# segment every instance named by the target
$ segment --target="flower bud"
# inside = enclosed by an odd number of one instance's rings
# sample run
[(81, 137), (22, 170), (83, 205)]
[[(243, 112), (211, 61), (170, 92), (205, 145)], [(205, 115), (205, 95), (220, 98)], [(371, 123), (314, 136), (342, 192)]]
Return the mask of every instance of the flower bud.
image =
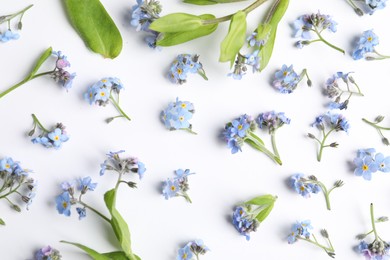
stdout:
[(14, 204), (10, 207), (13, 209), (18, 212), (22, 212), (21, 211), (20, 207)]
[(359, 8), (355, 8), (354, 10), (357, 15), (359, 16), (363, 16), (364, 15), (363, 11)]
[(315, 139), (315, 136), (313, 134), (309, 133), (308, 132), (307, 136), (312, 139)]
[(382, 122), (384, 118), (384, 116), (380, 115), (375, 118), (375, 122), (378, 123)]
[(33, 136), (34, 132), (35, 133), (35, 128), (31, 130), (28, 134), (28, 136), (31, 136), (29, 137)]
[(326, 229), (321, 229), (321, 231), (320, 231), (322, 236), (325, 238), (329, 238), (329, 235)]
[(382, 140), (383, 143), (388, 146), (389, 144), (390, 146), (390, 142), (389, 141), (385, 136)]

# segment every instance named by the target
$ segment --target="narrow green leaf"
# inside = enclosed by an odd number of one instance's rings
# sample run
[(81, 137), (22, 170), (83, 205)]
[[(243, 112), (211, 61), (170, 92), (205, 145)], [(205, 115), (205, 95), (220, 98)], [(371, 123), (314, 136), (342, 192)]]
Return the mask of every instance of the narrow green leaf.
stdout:
[(0, 218), (0, 225), (5, 225), (5, 224), (4, 220)]
[(277, 26), (280, 21), (284, 15), (289, 5), (289, 0), (276, 0), (280, 2), (277, 5), (276, 9), (275, 9), (273, 14), (270, 20), (269, 24), (272, 26)]
[[(180, 44), (194, 39), (208, 35), (214, 32), (218, 26), (217, 22), (216, 24), (203, 25), (197, 29), (188, 31), (177, 32), (173, 33), (165, 33), (163, 34), (163, 38), (157, 41), (157, 45), (162, 46), (171, 46)], [(199, 16), (202, 20), (214, 19), (215, 17), (214, 15), (208, 14), (204, 14)]]
[(31, 72), (27, 78), (32, 78), (37, 72), (43, 63), (51, 56), (52, 52), (52, 47), (49, 47), (40, 57), (36, 63), (34, 67)]
[(99, 0), (64, 0), (66, 12), (73, 26), (85, 43), (92, 51), (100, 54), (107, 58), (113, 59), (119, 55), (122, 49), (123, 44), (121, 35), (113, 20)]
[(111, 258), (109, 259), (118, 260), (128, 260), (128, 258), (124, 252), (120, 251), (116, 251), (112, 252), (104, 253), (102, 255)]
[(221, 44), (219, 62), (225, 62), (230, 61), (230, 66), (232, 66), (235, 60), (235, 58), (241, 48), (244, 44), (246, 36), (246, 13), (242, 11), (237, 11), (239, 12), (235, 13), (231, 19), (229, 30), (227, 35)]
[(107, 256), (106, 256), (103, 254), (101, 254), (90, 248), (81, 244), (77, 243), (70, 242), (66, 241), (61, 241), (59, 242), (70, 244), (75, 246), (79, 248), (85, 252), (91, 257), (95, 260), (112, 260), (115, 258), (111, 258)]
[(259, 196), (254, 198), (250, 200), (245, 202), (245, 204), (248, 204), (260, 206), (272, 204), (276, 201), (277, 197), (268, 194), (268, 195)]
[(258, 28), (256, 30), (257, 33), (256, 38), (257, 41), (264, 40), (266, 41), (271, 33), (272, 27), (270, 24), (266, 23), (264, 24), (259, 24)]
[(116, 197), (116, 193), (115, 188), (111, 190), (107, 191), (104, 196), (104, 200), (107, 207), (110, 212), (112, 218), (111, 219), (111, 225), (118, 240), (122, 249), (126, 255), (128, 257), (132, 259), (134, 258), (131, 248), (130, 236), (130, 232), (128, 226), (126, 222), (117, 210), (115, 206)]
[(275, 29), (271, 30), (269, 37), (265, 45), (263, 46), (262, 47), (259, 53), (260, 59), (261, 60), (260, 65), (260, 71), (264, 69), (268, 64), (272, 55), (274, 45), (275, 41), (276, 33), (277, 30), (275, 26)]
[(198, 16), (190, 14), (184, 13), (173, 13), (165, 16), (161, 17), (153, 22), (149, 27), (152, 30), (159, 32), (168, 32), (168, 33), (188, 31), (194, 30), (202, 26), (202, 19)]
[(264, 221), (268, 216), (272, 210), (274, 206), (274, 203), (270, 204), (269, 205), (264, 207), (264, 209), (260, 211), (256, 217), (256, 218), (260, 223)]

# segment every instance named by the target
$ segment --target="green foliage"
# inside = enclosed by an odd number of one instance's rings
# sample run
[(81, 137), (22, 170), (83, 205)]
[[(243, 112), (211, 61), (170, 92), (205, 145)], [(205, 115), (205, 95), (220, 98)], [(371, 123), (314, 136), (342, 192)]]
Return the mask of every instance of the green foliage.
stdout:
[(222, 41), (220, 49), (220, 56), (219, 61), (224, 62), (230, 61), (230, 66), (234, 65), (235, 58), (238, 53), (244, 44), (246, 35), (246, 13), (242, 11), (238, 11), (238, 12), (234, 14), (231, 20), (228, 33), (224, 40)]
[[(76, 243), (65, 241), (61, 241), (59, 242), (70, 244), (75, 246), (79, 248), (85, 252), (91, 257), (95, 260), (117, 260), (117, 258), (111, 258), (111, 257), (104, 254), (101, 254), (90, 248), (78, 243)], [(118, 260), (120, 260), (119, 257)]]
[(68, 16), (73, 26), (79, 34), (85, 43), (92, 51), (100, 54), (107, 58), (113, 59), (119, 55), (122, 49), (122, 38), (120, 33), (114, 22), (99, 0), (64, 0), (65, 7)]
[(256, 218), (260, 223), (265, 220), (265, 218), (269, 215), (272, 210), (274, 206), (274, 204), (277, 198), (278, 197), (274, 196), (267, 194), (269, 195), (265, 195), (257, 197), (256, 197), (246, 202), (245, 203), (245, 204), (250, 205), (255, 205), (260, 207), (258, 209), (259, 211), (256, 216)]
[(162, 17), (154, 21), (149, 27), (152, 30), (159, 32), (168, 33), (183, 32), (188, 31), (195, 30), (202, 26), (202, 18), (199, 16), (189, 14), (185, 13), (173, 13)]
[(52, 52), (52, 47), (49, 47), (40, 57), (36, 63), (33, 69), (27, 78), (30, 79), (34, 76), (45, 61), (51, 56)]
[(245, 0), (183, 0), (184, 3), (186, 3), (198, 5), (211, 5), (221, 3), (229, 3), (236, 2), (247, 1)]

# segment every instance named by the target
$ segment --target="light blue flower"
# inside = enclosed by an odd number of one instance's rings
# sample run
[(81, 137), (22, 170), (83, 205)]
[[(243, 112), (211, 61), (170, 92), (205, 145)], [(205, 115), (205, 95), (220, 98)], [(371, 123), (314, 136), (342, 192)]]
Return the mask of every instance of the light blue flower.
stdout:
[(79, 220), (81, 220), (86, 217), (86, 208), (83, 208), (77, 207), (76, 210), (79, 215)]
[(5, 31), (3, 34), (0, 34), (0, 41), (5, 42), (7, 42), (11, 40), (16, 40), (20, 38), (20, 37), (18, 33), (14, 33), (10, 30)]
[(365, 2), (371, 9), (370, 15), (371, 14), (372, 14), (377, 10), (385, 8), (387, 0), (365, 0)]
[(311, 235), (310, 231), (309, 230), (314, 228), (311, 225), (311, 224), (310, 220), (306, 220), (301, 222), (297, 221), (295, 224), (293, 224), (291, 231), (287, 239), (289, 244), (291, 244), (297, 241), (297, 238), (302, 237), (309, 239)]
[(385, 157), (382, 153), (379, 153), (375, 155), (375, 161), (378, 167), (378, 170), (384, 172), (390, 172), (390, 156)]
[(250, 232), (255, 231), (256, 228), (258, 224), (255, 219), (251, 219), (246, 211), (243, 207), (240, 206), (235, 208), (233, 213), (232, 222), (234, 226), (241, 235), (245, 236), (247, 241), (251, 240), (250, 239)]
[(70, 196), (68, 192), (63, 192), (63, 193), (56, 197), (56, 206), (59, 213), (59, 214), (63, 214), (66, 216), (70, 216), (71, 212), (71, 205)]
[(9, 173), (12, 173), (13, 171), (15, 162), (14, 162), (12, 158), (8, 157), (6, 157), (1, 160), (0, 161), (0, 171), (5, 171)]
[(49, 246), (45, 246), (37, 251), (34, 256), (34, 260), (60, 260), (61, 258), (60, 252), (57, 250)]
[(164, 183), (163, 188), (162, 194), (166, 197), (164, 198), (168, 200), (170, 198), (177, 196), (180, 189), (178, 180), (174, 179), (174, 180), (167, 179)]
[(255, 50), (253, 53), (245, 55), (246, 60), (245, 63), (246, 64), (250, 66), (252, 66), (253, 73), (260, 70), (260, 65), (261, 59), (259, 55), (259, 50)]
[(370, 53), (375, 51), (374, 47), (378, 45), (379, 43), (379, 39), (377, 35), (372, 31), (374, 30), (366, 30), (368, 31), (364, 31), (362, 36), (360, 37), (358, 42), (352, 54), (353, 59), (357, 60), (363, 58), (365, 53)]
[(276, 72), (274, 76), (274, 81), (273, 79), (272, 85), (279, 90), (280, 93), (292, 93), (296, 88), (300, 80), (300, 78), (298, 74), (293, 70), (293, 64), (288, 67), (284, 64), (281, 69)]
[(294, 31), (295, 29), (293, 37), (294, 36), (296, 38), (311, 39), (312, 38), (310, 33), (310, 29), (314, 26), (309, 22), (310, 20), (310, 16), (308, 15), (303, 15), (297, 18), (293, 23)]
[(60, 128), (56, 128), (53, 132), (48, 133), (48, 137), (51, 141), (52, 144), (54, 148), (60, 148), (62, 143), (68, 141), (69, 139), (69, 138)]
[(181, 84), (185, 83), (187, 78), (187, 73), (193, 73), (204, 74), (203, 66), (199, 61), (199, 57), (200, 56), (196, 55), (191, 56), (190, 54), (181, 54), (176, 57), (176, 58), (172, 63), (168, 73), (168, 77), (172, 83)]
[(176, 102), (169, 103), (167, 108), (162, 111), (161, 115), (161, 119), (167, 129), (171, 130), (175, 130), (184, 129), (190, 130), (192, 126), (191, 125), (188, 120), (192, 118), (194, 112), (194, 108), (193, 104), (187, 101), (181, 101), (178, 99), (176, 99)]
[(248, 124), (247, 116), (246, 115), (242, 115), (244, 116), (241, 116), (237, 119), (232, 121), (232, 127), (231, 134), (236, 135), (237, 135), (242, 138), (246, 136), (246, 133), (250, 126), (249, 122)]
[(363, 158), (355, 158), (354, 161), (353, 161), (356, 167), (355, 171), (354, 169), (354, 174), (357, 176), (364, 176), (362, 177), (366, 180), (371, 180), (372, 176), (372, 173), (376, 172), (378, 169), (378, 165), (373, 159), (371, 156), (366, 156)]
[(84, 178), (79, 178), (79, 184), (78, 189), (82, 191), (91, 190), (93, 192), (97, 185), (97, 183), (92, 183), (92, 181), (91, 177), (88, 176)]
[(191, 250), (190, 246), (187, 245), (183, 247), (178, 250), (178, 256), (177, 254), (176, 260), (191, 260), (193, 256), (193, 254)]
[(137, 172), (138, 174), (140, 179), (142, 179), (146, 170), (144, 163), (140, 162), (137, 162)]
[(371, 156), (373, 159), (375, 156), (376, 151), (375, 148), (369, 148), (367, 149), (358, 149), (357, 156), (358, 158), (362, 158), (362, 159), (366, 156)]

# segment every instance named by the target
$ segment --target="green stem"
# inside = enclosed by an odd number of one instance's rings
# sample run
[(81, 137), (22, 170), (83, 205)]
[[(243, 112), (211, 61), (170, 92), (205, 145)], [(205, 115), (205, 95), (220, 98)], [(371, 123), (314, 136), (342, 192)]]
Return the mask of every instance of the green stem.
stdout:
[(373, 230), (375, 237), (376, 241), (378, 239), (378, 235), (376, 229), (374, 216), (373, 207), (373, 203), (371, 203), (370, 206), (370, 210), (371, 222)]
[(354, 0), (348, 0), (348, 2), (354, 9), (355, 13), (359, 15), (359, 16), (363, 16), (364, 14), (362, 10), (352, 1)]
[(282, 165), (282, 162), (279, 157), (274, 154), (269, 150), (261, 143), (256, 139), (252, 137), (250, 136), (252, 135), (247, 135), (244, 139), (245, 143), (246, 142), (254, 148), (262, 152), (268, 156), (270, 158), (280, 165)]
[(21, 183), (19, 183), (17, 187), (14, 189), (10, 189), (10, 191), (0, 196), (0, 199), (6, 198), (7, 196), (13, 193), (18, 190), (21, 185)]
[(383, 55), (378, 52), (374, 49), (374, 53), (376, 53), (379, 57), (380, 55), (381, 59), (385, 59), (390, 58), (390, 56), (386, 55)]
[(271, 141), (273, 149), (274, 152), (277, 157), (280, 158), (280, 157), (276, 144), (275, 136), (276, 132), (276, 130), (272, 132), (271, 135)]
[(334, 249), (332, 248), (327, 247), (322, 245), (317, 242), (314, 241), (310, 239), (308, 239), (304, 237), (296, 237), (299, 239), (306, 241), (315, 245), (321, 248), (327, 252), (329, 252), (334, 253)]
[(178, 195), (181, 196), (185, 198), (189, 203), (192, 203), (192, 201), (186, 192), (184, 192), (181, 194)]
[(122, 110), (118, 103), (113, 97), (110, 93), (110, 97), (109, 98), (115, 107), (120, 113), (124, 117), (128, 120), (130, 121), (131, 120), (129, 116)]
[(36, 114), (32, 114), (33, 119), (34, 123), (38, 124), (38, 125), (44, 132), (49, 133), (50, 131), (44, 127), (35, 115)]
[(383, 127), (379, 126), (376, 124), (367, 120), (368, 119), (363, 118), (362, 120), (368, 124), (374, 127), (375, 128), (385, 130), (390, 130), (390, 128)]
[(319, 39), (332, 48), (339, 51), (344, 54), (345, 54), (345, 51), (342, 49), (330, 43), (322, 37), (320, 33), (319, 33), (317, 29), (312, 30), (316, 33), (319, 38)]
[(1, 21), (0, 19), (0, 24), (5, 22), (9, 22), (12, 19), (20, 14), (22, 14), (23, 16), (24, 12), (25, 12), (33, 6), (33, 4), (32, 4), (28, 6), (22, 10), (16, 13), (9, 15), (7, 15), (5, 19)]
[[(202, 21), (202, 23), (203, 25), (216, 24), (223, 22), (229, 21), (233, 17), (235, 13), (229, 15), (213, 19), (206, 20)], [(244, 9), (242, 11), (246, 13), (247, 14), (249, 13), (258, 7), (262, 4), (268, 0), (258, 0), (256, 1)], [(277, 2), (279, 1), (281, 0), (277, 0)]]
[(197, 133), (193, 131), (189, 128), (181, 128), (178, 130), (184, 130), (192, 134), (198, 135), (197, 134)]
[(319, 152), (317, 156), (317, 159), (320, 163), (322, 156), (323, 148), (325, 148), (326, 147), (325, 142), (330, 133), (336, 129), (332, 129), (326, 134), (325, 135), (323, 130), (323, 138), (321, 143), (320, 146)]
[(94, 208), (83, 202), (84, 201), (79, 200), (78, 203), (80, 204), (86, 208), (87, 208), (95, 213), (99, 216), (106, 221), (111, 224), (111, 220), (107, 217)]

